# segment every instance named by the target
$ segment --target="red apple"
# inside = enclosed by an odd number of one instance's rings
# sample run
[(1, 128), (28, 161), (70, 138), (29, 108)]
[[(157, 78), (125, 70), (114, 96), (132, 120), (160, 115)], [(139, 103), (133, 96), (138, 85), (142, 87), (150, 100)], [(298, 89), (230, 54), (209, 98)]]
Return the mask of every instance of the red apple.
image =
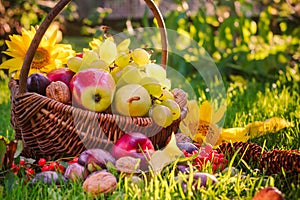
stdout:
[(88, 68), (90, 69), (83, 70), (74, 75), (70, 83), (70, 89), (72, 93), (72, 97), (73, 103), (80, 107), (93, 111), (100, 112), (104, 111), (111, 105), (113, 98), (115, 90), (115, 81), (110, 73), (102, 69)]
[(131, 132), (125, 134), (120, 137), (112, 148), (111, 152), (113, 156), (117, 159), (118, 159), (125, 156), (130, 156), (132, 157), (141, 159), (141, 164), (140, 162), (141, 169), (146, 170), (148, 169), (148, 161), (155, 150), (153, 145), (151, 141), (148, 137), (141, 133), (135, 132)]
[(58, 68), (60, 69), (55, 69), (51, 71), (47, 74), (48, 79), (52, 82), (57, 81), (61, 81), (65, 83), (65, 84), (69, 86), (69, 84), (71, 80), (75, 73), (68, 68)]

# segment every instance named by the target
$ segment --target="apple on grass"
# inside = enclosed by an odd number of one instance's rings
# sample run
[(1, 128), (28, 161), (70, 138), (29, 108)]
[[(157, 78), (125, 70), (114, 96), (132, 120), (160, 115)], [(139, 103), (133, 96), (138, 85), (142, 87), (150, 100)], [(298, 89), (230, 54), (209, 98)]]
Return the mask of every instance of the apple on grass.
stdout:
[(111, 104), (112, 102), (115, 90), (115, 82), (113, 78), (110, 73), (102, 69), (88, 68), (90, 69), (83, 70), (74, 75), (70, 82), (70, 89), (72, 93), (72, 99), (74, 104), (82, 108), (87, 109), (92, 111), (101, 112), (105, 111)]
[(122, 157), (128, 156), (140, 159), (140, 166), (142, 170), (147, 170), (148, 168), (148, 161), (153, 153), (155, 152), (154, 146), (149, 138), (143, 134), (138, 132), (128, 132), (130, 133), (126, 133), (120, 137), (112, 148), (111, 153), (116, 159), (118, 159)]

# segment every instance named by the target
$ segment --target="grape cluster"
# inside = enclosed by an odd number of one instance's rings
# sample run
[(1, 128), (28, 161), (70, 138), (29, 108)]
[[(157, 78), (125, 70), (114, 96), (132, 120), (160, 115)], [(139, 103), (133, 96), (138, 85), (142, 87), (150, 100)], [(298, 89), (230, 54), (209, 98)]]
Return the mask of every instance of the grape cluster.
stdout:
[[(102, 39), (104, 40), (94, 39), (89, 43), (90, 49), (84, 49), (82, 53), (77, 54), (76, 56), (69, 59), (67, 65), (74, 73), (90, 68), (99, 68), (110, 72), (116, 83), (116, 88), (115, 97), (112, 103), (113, 110), (122, 115), (129, 116), (150, 116), (157, 125), (164, 127), (171, 125), (173, 121), (178, 119), (180, 116), (181, 109), (174, 99), (174, 95), (171, 91), (171, 81), (167, 77), (166, 71), (162, 66), (155, 63), (151, 58), (151, 52), (143, 48), (129, 49), (130, 43), (130, 39), (126, 39), (116, 45), (113, 36)], [(133, 90), (139, 93), (140, 94), (134, 94)]]
[(224, 159), (224, 155), (223, 153), (219, 153), (215, 150), (213, 150), (212, 146), (208, 145), (207, 146), (199, 148), (199, 151), (196, 150), (191, 153), (186, 152), (188, 151), (182, 150), (186, 158), (187, 157), (194, 157), (192, 161), (193, 166), (197, 168), (200, 172), (205, 166), (210, 165), (211, 165), (213, 173), (214, 172), (221, 171), (226, 168), (228, 161), (225, 157)]

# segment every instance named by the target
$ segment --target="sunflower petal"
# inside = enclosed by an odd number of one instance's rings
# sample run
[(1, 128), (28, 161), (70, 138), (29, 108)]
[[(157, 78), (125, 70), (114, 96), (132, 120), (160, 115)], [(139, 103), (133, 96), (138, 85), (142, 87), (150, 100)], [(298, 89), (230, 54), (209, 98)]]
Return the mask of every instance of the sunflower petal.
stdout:
[(0, 65), (0, 68), (5, 69), (10, 69), (14, 71), (19, 69), (20, 70), (23, 63), (23, 59), (18, 57), (19, 58), (12, 58), (8, 60), (7, 60)]
[(48, 40), (49, 46), (54, 46), (56, 44), (57, 34), (58, 30), (57, 29), (54, 31), (53, 32), (50, 36)]
[[(50, 36), (49, 40), (44, 36), (41, 41), (39, 47), (43, 49), (42, 53), (45, 55), (48, 55), (43, 58), (42, 62), (36, 62), (33, 59), (32, 66), (36, 69), (31, 69), (29, 75), (32, 73), (41, 72), (46, 73), (54, 69), (60, 68), (64, 64), (66, 63), (68, 58), (75, 54), (75, 50), (74, 52), (71, 45), (56, 44), (56, 38), (57, 30)], [(20, 70), (22, 65), (24, 61), (24, 58), (27, 52), (33, 38), (36, 32), (35, 28), (31, 27), (28, 31), (23, 27), (21, 35), (13, 35), (9, 36), (10, 41), (6, 41), (8, 48), (4, 53), (12, 57), (12, 58), (4, 62), (0, 66), (0, 68), (5, 69), (9, 69), (10, 74), (17, 79), (19, 78)]]
[(22, 55), (24, 55), (27, 50), (24, 49), (23, 46), (18, 43), (11, 41), (6, 41), (6, 44), (8, 48), (8, 51), (4, 52), (5, 53), (8, 55), (12, 56), (13, 57), (22, 57)]

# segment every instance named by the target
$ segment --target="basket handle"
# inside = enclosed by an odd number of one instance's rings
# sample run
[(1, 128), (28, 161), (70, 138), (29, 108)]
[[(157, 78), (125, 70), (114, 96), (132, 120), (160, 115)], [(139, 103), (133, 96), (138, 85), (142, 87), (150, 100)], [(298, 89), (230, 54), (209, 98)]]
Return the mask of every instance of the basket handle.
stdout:
[[(19, 81), (19, 93), (22, 94), (26, 92), (27, 90), (27, 80), (32, 60), (42, 38), (48, 28), (56, 16), (63, 10), (65, 6), (71, 2), (71, 0), (60, 0), (47, 15), (39, 27), (31, 43), (25, 56), (23, 64), (21, 69)], [(168, 49), (167, 51), (168, 44), (165, 24), (162, 15), (157, 6), (153, 1), (154, 0), (144, 0), (152, 12), (158, 23), (160, 30), (162, 45), (162, 57), (161, 62), (162, 66), (166, 69), (167, 63), (168, 53)]]

